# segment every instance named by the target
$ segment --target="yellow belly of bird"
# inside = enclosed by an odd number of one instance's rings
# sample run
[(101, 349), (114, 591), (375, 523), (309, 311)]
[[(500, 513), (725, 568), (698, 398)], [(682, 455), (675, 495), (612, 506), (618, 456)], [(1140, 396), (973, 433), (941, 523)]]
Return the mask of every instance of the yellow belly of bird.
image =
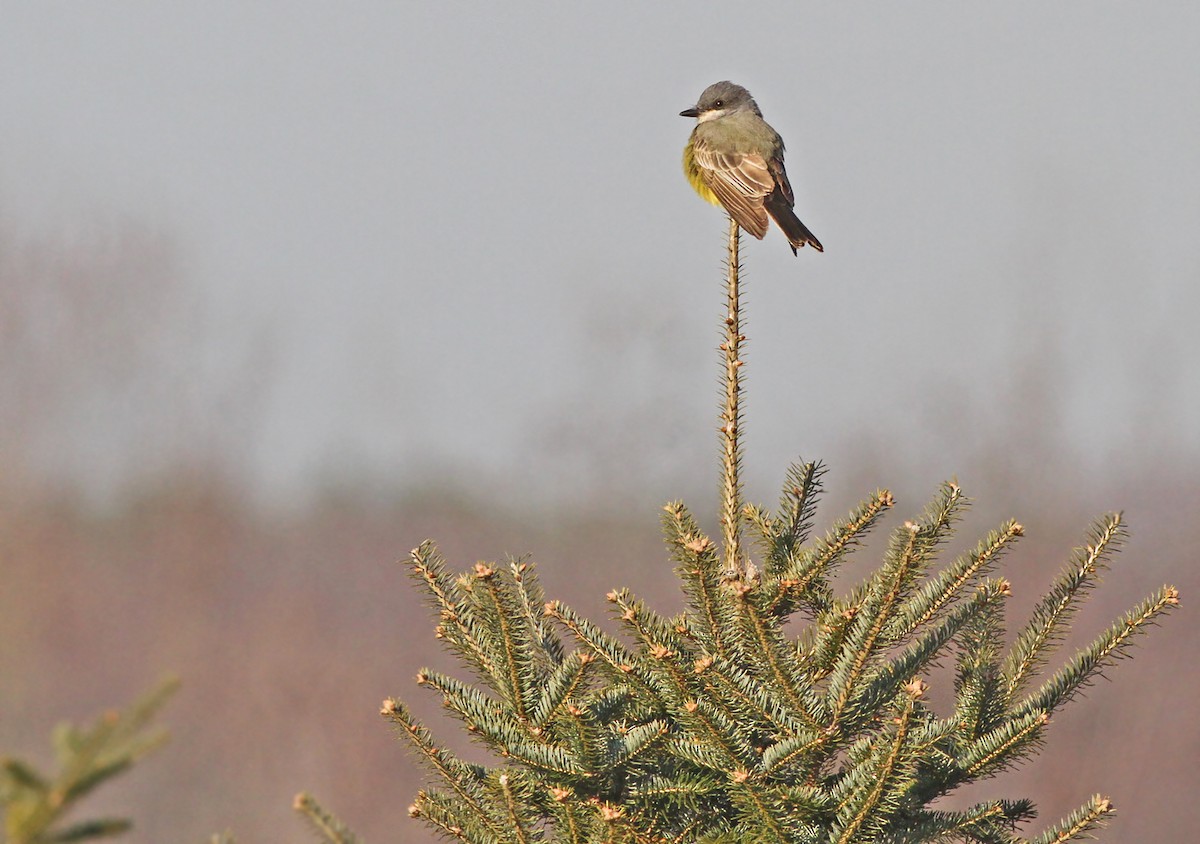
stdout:
[(702, 198), (715, 205), (719, 205), (720, 201), (716, 195), (709, 187), (705, 180), (701, 169), (694, 159), (692, 144), (690, 142), (685, 148), (683, 156), (683, 165), (686, 178), (695, 190)]

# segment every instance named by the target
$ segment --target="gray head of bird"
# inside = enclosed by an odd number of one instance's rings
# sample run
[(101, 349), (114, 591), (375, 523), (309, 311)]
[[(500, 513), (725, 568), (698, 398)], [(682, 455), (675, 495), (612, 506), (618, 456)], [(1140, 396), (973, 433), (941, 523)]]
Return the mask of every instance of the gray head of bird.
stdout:
[(701, 94), (696, 105), (681, 112), (681, 116), (694, 117), (700, 122), (716, 119), (737, 111), (749, 110), (761, 118), (761, 111), (747, 89), (729, 81), (721, 81), (708, 86)]

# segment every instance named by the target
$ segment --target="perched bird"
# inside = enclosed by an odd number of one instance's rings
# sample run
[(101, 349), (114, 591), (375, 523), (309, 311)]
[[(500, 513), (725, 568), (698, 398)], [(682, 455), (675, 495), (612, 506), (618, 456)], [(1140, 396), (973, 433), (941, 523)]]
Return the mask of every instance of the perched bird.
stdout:
[(785, 234), (794, 253), (806, 243), (819, 252), (823, 246), (793, 212), (794, 195), (784, 167), (784, 144), (781, 137), (763, 118), (759, 107), (746, 89), (729, 81), (720, 81), (706, 88), (695, 106), (680, 112), (680, 116), (696, 118), (697, 123), (684, 150), (683, 160), (686, 177), (700, 196), (714, 204), (720, 204), (741, 228), (761, 240), (769, 229), (768, 214)]

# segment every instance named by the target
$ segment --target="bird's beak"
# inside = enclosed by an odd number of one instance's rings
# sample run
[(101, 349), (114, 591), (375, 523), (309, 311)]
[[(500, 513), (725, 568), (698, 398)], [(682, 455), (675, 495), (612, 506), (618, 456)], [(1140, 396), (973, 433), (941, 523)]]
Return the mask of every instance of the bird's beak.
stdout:
[(699, 110), (694, 106), (680, 112), (680, 116), (695, 118), (699, 117)]

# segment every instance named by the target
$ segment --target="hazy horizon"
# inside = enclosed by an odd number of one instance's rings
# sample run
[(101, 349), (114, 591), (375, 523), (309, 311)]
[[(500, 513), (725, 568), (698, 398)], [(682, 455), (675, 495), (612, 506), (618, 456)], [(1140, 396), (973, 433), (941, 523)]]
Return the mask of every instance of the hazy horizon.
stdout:
[[(152, 390), (132, 385), (118, 403), (102, 377), (86, 379), (11, 448), (44, 474), (101, 492), (191, 459), (214, 460), (266, 501), (304, 500), (319, 485), (363, 476), (403, 487), (447, 478), (509, 496), (515, 488), (551, 500), (607, 474), (668, 490), (704, 477), (712, 463), (723, 217), (688, 191), (678, 161), (690, 124), (676, 115), (711, 81), (728, 77), (747, 85), (786, 140), (798, 210), (828, 248), (793, 258), (777, 234), (746, 244), (750, 475), (771, 482), (796, 453), (847, 463), (870, 432), (888, 474), (890, 451), (946, 461), (959, 473), (975, 449), (1020, 450), (1047, 433), (1063, 444), (1063, 464), (1101, 467), (1169, 445), (1172, 453), (1200, 457), (1200, 381), (1189, 373), (1200, 343), (1190, 324), (1200, 302), (1200, 263), (1191, 244), (1200, 219), (1200, 104), (1193, 95), (1200, 11), (1181, 3), (1131, 10), (1078, 3), (914, 11), (780, 4), (725, 21), (676, 3), (638, 10), (634, 19), (592, 9), (515, 6), (502, 13), (400, 5), (218, 4), (195, 8), (143, 4), (9, 4), (0, 34), (0, 244), (56, 251), (108, 250), (130, 230), (161, 239), (166, 256), (148, 275), (168, 288), (159, 301), (137, 286), (104, 330), (135, 335)], [(104, 375), (109, 364), (68, 346), (54, 361)], [(1047, 418), (1031, 426), (1020, 411), (1033, 381)], [(955, 429), (969, 407), (992, 428)]]

